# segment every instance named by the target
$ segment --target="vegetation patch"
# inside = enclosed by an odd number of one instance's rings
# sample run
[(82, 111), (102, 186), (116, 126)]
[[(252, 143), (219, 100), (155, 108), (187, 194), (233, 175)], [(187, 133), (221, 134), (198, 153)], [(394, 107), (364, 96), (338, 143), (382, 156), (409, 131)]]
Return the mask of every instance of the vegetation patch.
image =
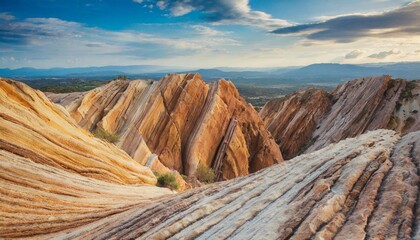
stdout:
[(111, 143), (117, 143), (119, 141), (119, 137), (115, 134), (102, 129), (96, 129), (93, 133), (95, 137), (99, 138)]
[(118, 75), (118, 76), (113, 79), (115, 80), (128, 80), (129, 78), (125, 75)]
[(196, 171), (196, 176), (199, 181), (203, 183), (207, 184), (215, 182), (215, 173), (213, 169), (203, 164), (199, 164), (199, 165)]
[(157, 186), (159, 187), (163, 187), (168, 188), (172, 190), (178, 190), (179, 186), (179, 185), (176, 179), (175, 175), (174, 175), (170, 173), (161, 174), (154, 172), (154, 173), (157, 178)]
[(40, 90), (44, 92), (63, 93), (78, 92), (82, 92), (89, 91), (93, 89), (108, 83), (107, 81), (98, 81), (100, 80), (94, 81), (86, 81), (80, 80), (78, 81), (64, 82), (64, 83), (57, 85), (45, 86), (40, 88)]
[(409, 99), (413, 97), (412, 91), (416, 86), (415, 82), (413, 81), (407, 81), (407, 84), (404, 90), (401, 94), (400, 99)]

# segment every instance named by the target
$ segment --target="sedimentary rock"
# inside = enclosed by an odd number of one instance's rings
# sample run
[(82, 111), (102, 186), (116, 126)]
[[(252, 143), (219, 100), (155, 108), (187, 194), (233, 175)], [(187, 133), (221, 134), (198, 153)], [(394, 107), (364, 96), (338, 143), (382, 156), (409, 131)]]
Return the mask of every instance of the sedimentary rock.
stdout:
[(138, 156), (151, 155), (147, 149), (158, 155), (162, 164), (170, 168), (192, 176), (199, 164), (217, 168), (219, 180), (243, 176), (282, 161), (282, 156), (274, 140), (266, 129), (258, 113), (241, 98), (237, 90), (231, 82), (223, 80), (208, 84), (203, 81), (199, 74), (173, 74), (165, 76), (160, 82), (144, 81), (114, 81), (104, 86), (91, 91), (85, 95), (70, 103), (64, 100), (69, 98), (68, 94), (56, 95), (51, 97), (55, 102), (64, 104), (71, 115), (83, 128), (90, 130), (99, 128), (119, 135), (120, 139), (118, 146), (139, 162)]
[[(204, 186), (176, 194), (165, 188), (159, 188), (143, 183), (152, 183), (156, 181), (151, 171), (114, 146), (95, 138), (76, 124), (63, 109), (49, 102), (43, 94), (17, 82), (0, 79), (0, 238), (63, 239), (166, 239), (227, 239), (310, 239), (416, 239), (420, 238), (420, 146), (420, 131), (407, 134), (402, 137), (390, 130), (371, 131), (356, 138), (349, 138), (321, 149), (269, 167), (247, 176)], [(229, 120), (219, 151), (235, 151), (233, 146), (241, 146), (247, 144), (234, 137), (240, 128), (241, 117)], [(145, 165), (165, 168), (155, 155), (150, 155)], [(232, 163), (239, 159), (240, 154), (231, 157)]]
[(308, 239), (312, 238), (327, 239), (416, 239), (420, 237), (419, 196), (420, 132), (410, 133), (399, 140), (399, 136), (389, 130), (377, 130), (365, 134), (357, 138), (350, 138), (309, 154), (303, 155), (260, 171), (249, 176), (205, 186), (166, 198), (149, 205), (134, 206), (122, 212), (80, 227), (46, 236), (60, 238), (73, 238), (130, 239), (134, 238), (147, 239), (207, 239), (211, 238), (224, 239)]
[(168, 189), (155, 187), (156, 179), (151, 170), (135, 161), (127, 154), (113, 145), (100, 140), (94, 137), (88, 132), (79, 127), (63, 108), (50, 102), (42, 92), (33, 90), (24, 84), (10, 80), (0, 78), (0, 238), (21, 237), (29, 237), (48, 232), (54, 232), (82, 225), (128, 209), (134, 205), (151, 204), (151, 199), (173, 193)]
[[(285, 98), (268, 102), (260, 113), (269, 129), (277, 139), (281, 139), (281, 150), (289, 157), (296, 155), (296, 148), (310, 152), (349, 137), (355, 137), (369, 130), (382, 129), (391, 129), (403, 134), (420, 130), (420, 81), (408, 81), (400, 79), (393, 79), (389, 76), (383, 76), (358, 79), (342, 84), (332, 91), (329, 98), (326, 93), (314, 95), (314, 90), (302, 90)], [(291, 100), (303, 97), (306, 93), (310, 97), (298, 105)], [(299, 110), (295, 111), (294, 106), (298, 106)], [(303, 138), (292, 138), (297, 135)]]
[(284, 158), (289, 159), (295, 156), (300, 152), (305, 149), (305, 145), (311, 144), (311, 136), (320, 120), (324, 115), (330, 109), (332, 101), (332, 96), (324, 90), (312, 88), (310, 89), (302, 89), (283, 98), (273, 100), (268, 102), (260, 112), (260, 115), (263, 119), (268, 129), (276, 140), (280, 147)]
[(4, 150), (31, 160), (37, 163), (50, 166), (70, 172), (76, 172), (82, 175), (110, 182), (128, 184), (139, 184), (143, 183), (156, 184), (156, 179), (150, 170), (134, 161), (124, 152), (112, 145), (93, 137), (89, 132), (81, 129), (63, 108), (50, 102), (42, 92), (34, 90), (22, 83), (0, 78), (0, 148)]

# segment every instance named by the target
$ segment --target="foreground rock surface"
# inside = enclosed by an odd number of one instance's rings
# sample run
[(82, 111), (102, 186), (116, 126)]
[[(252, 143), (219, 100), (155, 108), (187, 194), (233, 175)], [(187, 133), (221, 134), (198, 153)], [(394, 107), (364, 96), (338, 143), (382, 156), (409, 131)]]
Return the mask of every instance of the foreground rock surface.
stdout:
[(158, 155), (162, 164), (187, 175), (193, 175), (200, 164), (214, 168), (220, 181), (246, 175), (282, 161), (282, 155), (277, 145), (271, 135), (266, 129), (257, 112), (245, 102), (231, 82), (222, 80), (209, 84), (205, 83), (199, 74), (170, 74), (158, 82), (135, 80), (137, 81), (114, 81), (104, 86), (91, 91), (84, 95), (79, 97), (67, 94), (51, 94), (50, 98), (57, 103), (63, 104), (80, 126), (88, 130), (101, 129), (117, 134), (121, 139), (116, 145), (124, 150), (137, 161), (143, 164), (144, 155), (151, 156), (152, 152)]
[(170, 197), (149, 205), (134, 206), (125, 211), (77, 228), (47, 236), (62, 238), (102, 238), (129, 239), (133, 238), (148, 239), (207, 239), (211, 238), (224, 239), (307, 239), (311, 238), (328, 239), (416, 239), (420, 238), (419, 196), (420, 132), (410, 133), (401, 139), (391, 130), (377, 130), (358, 137), (345, 140), (309, 154), (303, 155), (248, 176), (195, 189)]
[(151, 170), (134, 161), (128, 154), (112, 145), (93, 137), (90, 133), (79, 127), (63, 108), (50, 102), (42, 92), (33, 90), (24, 84), (10, 80), (0, 78), (0, 217), (0, 238), (21, 237), (28, 237), (48, 232), (54, 232), (82, 225), (128, 209), (134, 205), (151, 204), (151, 199), (173, 193), (169, 190), (150, 186), (156, 184), (156, 179)]
[(382, 129), (391, 129), (403, 134), (420, 130), (420, 81), (408, 81), (400, 79), (392, 79), (389, 75), (380, 77), (372, 77), (359, 79), (348, 82), (339, 86), (329, 94), (322, 90), (309, 89), (299, 91), (286, 97), (268, 102), (260, 113), (266, 125), (275, 138), (280, 144), (281, 149), (287, 159), (295, 156), (301, 151), (311, 152), (322, 148), (328, 145), (349, 137), (355, 137), (369, 130)]

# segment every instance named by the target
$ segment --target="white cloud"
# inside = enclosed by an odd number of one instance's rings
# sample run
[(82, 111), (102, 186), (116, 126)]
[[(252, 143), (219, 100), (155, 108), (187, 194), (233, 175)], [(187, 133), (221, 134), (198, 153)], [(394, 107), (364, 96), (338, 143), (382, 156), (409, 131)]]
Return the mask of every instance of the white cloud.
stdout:
[[(165, 59), (175, 55), (188, 55), (212, 53), (241, 45), (237, 40), (227, 37), (228, 32), (219, 31), (213, 28), (201, 25), (195, 25), (191, 27), (184, 26), (174, 31), (183, 31), (176, 34), (167, 35), (146, 33), (138, 31), (112, 31), (88, 26), (75, 22), (66, 21), (55, 18), (29, 18), (21, 20), (11, 21), (6, 24), (0, 24), (0, 57), (11, 56), (15, 57), (16, 61), (6, 58), (2, 59), (2, 65), (6, 67), (16, 66), (26, 62), (19, 60), (27, 57), (26, 65), (31, 59), (38, 64), (48, 63), (52, 66), (68, 66), (72, 63), (76, 66), (84, 63), (90, 65), (101, 65), (101, 62), (108, 61), (107, 65), (112, 64), (116, 61), (123, 63), (134, 59)], [(194, 32), (188, 31), (189, 37), (179, 37), (180, 35), (184, 36), (184, 30), (194, 28)]]
[(359, 58), (362, 54), (363, 56), (364, 51), (360, 50), (357, 49), (357, 50), (352, 51), (345, 55), (344, 58), (347, 59), (352, 59)]
[(182, 16), (194, 11), (200, 11), (206, 14), (206, 21), (222, 24), (233, 24), (253, 26), (272, 30), (281, 27), (290, 26), (289, 22), (285, 20), (272, 17), (270, 14), (260, 11), (252, 10), (249, 4), (249, 0), (238, 0), (234, 1), (230, 0), (218, 0), (214, 1), (202, 0), (180, 0), (176, 1), (170, 0), (160, 0), (156, 2), (157, 7), (162, 10), (168, 10), (172, 16)]
[(0, 12), (0, 20), (9, 21), (16, 19), (14, 18), (16, 17), (6, 12), (2, 12), (1, 14)]
[(388, 51), (384, 51), (377, 53), (375, 53), (371, 55), (369, 55), (369, 58), (383, 59), (388, 57), (389, 56), (393, 55), (397, 55), (401, 53), (399, 50), (395, 49)]
[(222, 32), (219, 31), (209, 27), (201, 25), (193, 25), (191, 28), (197, 31), (199, 34), (207, 36), (213, 36), (222, 35)]

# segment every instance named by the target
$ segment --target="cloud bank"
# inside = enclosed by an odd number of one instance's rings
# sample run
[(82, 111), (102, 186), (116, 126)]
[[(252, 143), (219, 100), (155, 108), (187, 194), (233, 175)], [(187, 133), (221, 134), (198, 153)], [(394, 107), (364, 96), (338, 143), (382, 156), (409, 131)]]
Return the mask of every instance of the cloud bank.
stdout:
[(395, 49), (388, 51), (384, 51), (367, 56), (370, 58), (380, 59), (384, 59), (388, 57), (389, 56), (393, 55), (397, 55), (401, 53), (399, 50)]
[(344, 56), (345, 59), (354, 59), (358, 58), (363, 55), (364, 51), (360, 50), (355, 50), (353, 51), (352, 51)]
[(386, 38), (404, 36), (411, 36), (420, 34), (420, 1), (417, 0), (397, 9), (377, 14), (367, 15), (350, 15), (337, 17), (318, 23), (303, 24), (280, 28), (271, 32), (280, 35), (293, 35), (302, 36), (307, 39), (322, 41), (330, 40), (343, 43), (353, 42), (359, 39), (367, 37), (371, 37)]
[(230, 33), (218, 30), (210, 26), (200, 25), (188, 26), (188, 37), (184, 38), (163, 33), (149, 33), (131, 30), (113, 31), (94, 27), (90, 27), (78, 22), (67, 21), (56, 18), (32, 18), (18, 19), (9, 14), (0, 14), (0, 36), (0, 64), (8, 66), (32, 64), (30, 61), (42, 63), (54, 61), (63, 66), (75, 63), (88, 64), (92, 62), (104, 61), (108, 63), (138, 60), (155, 60), (178, 56), (213, 53), (241, 45), (240, 42), (230, 37)]
[[(254, 26), (270, 30), (291, 25), (288, 21), (281, 19), (273, 18), (271, 15), (261, 11), (252, 10), (249, 4), (249, 0), (216, 0), (212, 1), (204, 0), (159, 0), (155, 2), (156, 6), (162, 10), (167, 10), (173, 16), (182, 16), (194, 11), (200, 11), (205, 14), (205, 20), (215, 23), (226, 24), (233, 24)], [(138, 2), (138, 0), (134, 0), (133, 1)]]

